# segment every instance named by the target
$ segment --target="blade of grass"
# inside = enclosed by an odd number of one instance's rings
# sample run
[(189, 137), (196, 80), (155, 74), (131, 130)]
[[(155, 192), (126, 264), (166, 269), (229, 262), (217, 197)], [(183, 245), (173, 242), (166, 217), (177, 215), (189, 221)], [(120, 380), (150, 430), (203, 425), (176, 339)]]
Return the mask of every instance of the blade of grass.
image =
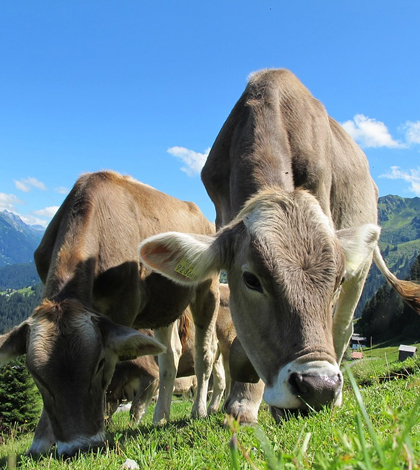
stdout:
[(356, 418), (358, 433), (360, 442), (362, 449), (366, 467), (369, 470), (373, 470), (372, 464), (368, 451), (365, 438), (364, 436), (364, 432), (362, 424), (362, 419), (359, 413), (357, 413)]
[(345, 370), (348, 376), (349, 380), (354, 392), (358, 406), (368, 430), (370, 436), (381, 463), (385, 469), (387, 466), (387, 462), (381, 446), (379, 442), (371, 421), (364, 405), (362, 397), (358, 388), (358, 386), (348, 366), (345, 364)]

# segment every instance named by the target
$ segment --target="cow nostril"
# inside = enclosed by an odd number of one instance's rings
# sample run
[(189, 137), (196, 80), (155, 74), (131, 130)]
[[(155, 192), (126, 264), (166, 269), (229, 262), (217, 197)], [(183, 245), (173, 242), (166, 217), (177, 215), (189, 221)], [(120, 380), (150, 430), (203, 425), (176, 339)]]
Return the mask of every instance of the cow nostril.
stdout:
[(308, 386), (305, 383), (304, 376), (301, 374), (295, 372), (291, 374), (289, 378), (289, 382), (292, 388), (292, 392), (296, 395), (305, 395), (309, 390)]
[(323, 406), (332, 404), (336, 399), (341, 387), (341, 376), (338, 374), (331, 376), (302, 374), (294, 372), (289, 377), (289, 384), (294, 395), (300, 397), (304, 403), (310, 407), (310, 408), (319, 409)]

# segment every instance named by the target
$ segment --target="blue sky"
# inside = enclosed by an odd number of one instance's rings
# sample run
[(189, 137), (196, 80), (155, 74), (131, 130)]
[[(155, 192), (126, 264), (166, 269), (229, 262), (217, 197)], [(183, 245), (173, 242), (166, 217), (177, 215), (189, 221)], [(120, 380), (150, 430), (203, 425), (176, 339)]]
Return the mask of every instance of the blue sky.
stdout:
[(361, 0), (187, 0), (166, 1), (116, 0), (29, 1), (15, 0), (1, 3), (0, 9), (0, 211), (6, 209), (19, 214), (26, 222), (46, 225), (80, 174), (84, 172), (111, 169), (127, 174), (178, 198), (196, 202), (210, 220), (214, 220), (214, 209), (201, 183), (199, 170), (224, 121), (245, 87), (248, 74), (261, 68), (282, 67), (292, 70), (318, 99), (322, 101), (330, 115), (342, 124), (365, 151), (381, 195), (396, 194), (405, 197), (420, 196), (420, 59), (419, 48), (420, 2), (416, 0), (393, 1)]

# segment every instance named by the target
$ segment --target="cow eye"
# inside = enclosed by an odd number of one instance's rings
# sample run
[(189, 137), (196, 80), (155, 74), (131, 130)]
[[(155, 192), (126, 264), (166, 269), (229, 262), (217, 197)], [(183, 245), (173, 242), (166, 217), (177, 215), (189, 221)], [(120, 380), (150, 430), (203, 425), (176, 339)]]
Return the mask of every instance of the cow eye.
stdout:
[(257, 291), (262, 293), (263, 291), (261, 284), (258, 278), (253, 274), (245, 271), (243, 274), (243, 280), (247, 288), (251, 290)]

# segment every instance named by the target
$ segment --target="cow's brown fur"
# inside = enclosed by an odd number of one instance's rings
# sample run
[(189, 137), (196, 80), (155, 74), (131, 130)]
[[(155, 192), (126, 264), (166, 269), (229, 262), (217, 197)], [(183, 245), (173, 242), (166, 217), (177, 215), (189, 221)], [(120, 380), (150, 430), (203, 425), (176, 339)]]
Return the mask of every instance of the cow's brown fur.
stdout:
[[(44, 395), (44, 404), (48, 402), (46, 395), (55, 395), (55, 406), (47, 406), (48, 413), (43, 413), (44, 420), (49, 418), (57, 439), (63, 442), (72, 441), (70, 453), (89, 444), (89, 435), (96, 441), (100, 440), (103, 424), (103, 397), (97, 396), (99, 416), (90, 416), (93, 406), (85, 403), (81, 393), (88, 389), (90, 377), (96, 377), (96, 367), (101, 367), (100, 338), (115, 344), (111, 331), (113, 324), (144, 328), (156, 328), (165, 326), (175, 321), (190, 304), (195, 321), (200, 323), (200, 348), (207, 351), (198, 361), (201, 368), (199, 384), (205, 391), (212, 365), (211, 339), (213, 334), (218, 297), (218, 279), (204, 282), (196, 288), (179, 286), (139, 264), (137, 249), (139, 242), (148, 236), (171, 230), (211, 235), (215, 231), (194, 203), (181, 201), (127, 177), (111, 171), (83, 174), (78, 180), (49, 225), (39, 246), (35, 252), (35, 260), (39, 275), (44, 284), (43, 301), (28, 322), (30, 331), (28, 365)], [(115, 364), (106, 353), (104, 357), (106, 372), (102, 381), (96, 380), (104, 395)], [(60, 385), (59, 378), (74, 369), (86, 371), (75, 382), (79, 388), (72, 387), (71, 379), (66, 379), (67, 388)], [(200, 416), (206, 411), (202, 396), (195, 404), (194, 413)], [(49, 349), (36, 336), (52, 331)], [(140, 355), (127, 349), (118, 353), (125, 358)], [(163, 350), (158, 342), (152, 338), (150, 351)], [(42, 443), (31, 448), (36, 453), (48, 444)], [(0, 347), (9, 342), (10, 338), (0, 337)], [(91, 345), (86, 335), (91, 335), (93, 340)], [(65, 427), (61, 422), (64, 416), (66, 423)], [(42, 438), (42, 431), (35, 435)], [(78, 352), (77, 344), (83, 346)]]
[[(246, 89), (223, 126), (212, 148), (202, 172), (202, 180), (216, 208), (216, 225), (218, 229), (231, 221), (246, 204), (250, 208), (249, 198), (267, 188), (272, 190), (278, 187), (290, 194), (297, 194), (297, 188), (303, 188), (313, 194), (335, 230), (377, 222), (377, 189), (369, 173), (367, 160), (361, 150), (335, 120), (328, 116), (322, 104), (316, 100), (294, 75), (286, 70), (265, 70), (252, 75)], [(361, 291), (369, 264), (369, 260), (358, 276), (358, 286), (344, 284), (342, 297), (339, 301), (334, 329), (336, 353), (340, 361), (349, 338), (352, 315)], [(411, 307), (420, 312), (420, 293), (419, 286), (399, 280), (381, 268), (388, 281)], [(294, 247), (303, 246), (294, 238), (301, 235), (309, 241), (309, 233), (297, 233), (295, 228), (285, 228)], [(287, 273), (292, 285), (299, 291), (305, 283)], [(281, 230), (285, 221), (270, 221), (273, 230)], [(273, 248), (272, 243), (268, 241), (270, 256), (277, 256), (279, 247)], [(315, 244), (310, 250), (312, 264), (317, 242), (314, 238)], [(316, 277), (323, 272), (320, 264), (314, 270)], [(299, 224), (300, 228), (307, 227), (311, 230), (307, 224)], [(346, 296), (346, 289), (353, 297)], [(306, 268), (300, 275), (308, 273)]]
[[(198, 282), (220, 269), (226, 269), (231, 293), (231, 312), (240, 342), (266, 386), (265, 398), (271, 405), (281, 408), (318, 408), (341, 401), (342, 377), (339, 366), (352, 331), (352, 317), (374, 254), (375, 261), (388, 280), (393, 280), (379, 262), (381, 258), (377, 245), (380, 230), (377, 224), (377, 188), (370, 175), (366, 156), (339, 124), (329, 117), (324, 107), (290, 71), (273, 69), (261, 71), (252, 75), (245, 90), (224, 124), (212, 147), (202, 172), (202, 180), (216, 208), (217, 237), (206, 239), (178, 234), (160, 234), (141, 243), (140, 255), (147, 265), (183, 285), (193, 285), (194, 281), (179, 276), (174, 267), (181, 258), (194, 268)], [(399, 281), (394, 284), (404, 293), (402, 285)]]

